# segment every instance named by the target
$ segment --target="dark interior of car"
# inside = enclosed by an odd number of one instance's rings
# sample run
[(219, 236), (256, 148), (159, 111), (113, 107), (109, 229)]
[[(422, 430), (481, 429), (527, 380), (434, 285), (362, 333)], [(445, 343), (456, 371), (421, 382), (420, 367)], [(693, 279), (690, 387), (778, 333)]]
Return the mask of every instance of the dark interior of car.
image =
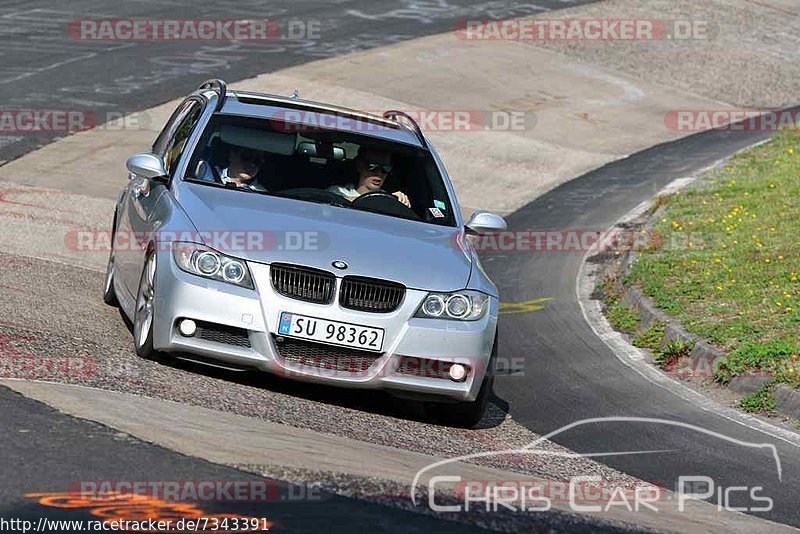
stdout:
[[(318, 202), (327, 202), (388, 215), (447, 225), (454, 224), (448, 195), (431, 155), (422, 149), (378, 140), (366, 136), (340, 131), (317, 131), (287, 132), (271, 126), (269, 121), (220, 115), (215, 117), (201, 140), (189, 166), (194, 175), (186, 178), (207, 181), (213, 176), (218, 182), (220, 170), (228, 166), (231, 150), (236, 146), (258, 151), (264, 154), (264, 161), (255, 179), (270, 194)], [(370, 194), (351, 203), (341, 196), (326, 190), (330, 186), (356, 183), (358, 176), (355, 159), (360, 148), (367, 146), (391, 153), (392, 170), (382, 187), (384, 194)], [(411, 203), (410, 209), (390, 195), (399, 190), (407, 195)], [(200, 172), (204, 167), (215, 172)]]

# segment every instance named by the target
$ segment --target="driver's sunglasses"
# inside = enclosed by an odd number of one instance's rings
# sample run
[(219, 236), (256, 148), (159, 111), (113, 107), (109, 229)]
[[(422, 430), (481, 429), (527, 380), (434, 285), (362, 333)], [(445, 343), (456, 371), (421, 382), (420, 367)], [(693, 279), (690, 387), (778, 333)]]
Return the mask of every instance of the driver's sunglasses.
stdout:
[(383, 164), (373, 163), (367, 162), (367, 168), (369, 172), (375, 172), (379, 170), (383, 173), (387, 175), (391, 173), (393, 168), (391, 164)]

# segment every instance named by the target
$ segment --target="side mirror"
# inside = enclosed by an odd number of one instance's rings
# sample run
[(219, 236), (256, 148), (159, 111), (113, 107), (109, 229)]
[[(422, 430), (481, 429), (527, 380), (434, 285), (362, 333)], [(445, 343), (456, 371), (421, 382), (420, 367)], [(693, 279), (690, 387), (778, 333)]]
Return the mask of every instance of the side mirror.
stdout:
[(484, 211), (477, 211), (472, 214), (470, 219), (465, 225), (468, 232), (475, 234), (479, 234), (491, 232), (497, 232), (507, 230), (507, 222), (501, 217), (492, 213)]
[(127, 168), (132, 175), (148, 179), (157, 179), (167, 176), (167, 172), (162, 158), (152, 153), (142, 153), (133, 156), (128, 159), (126, 163)]

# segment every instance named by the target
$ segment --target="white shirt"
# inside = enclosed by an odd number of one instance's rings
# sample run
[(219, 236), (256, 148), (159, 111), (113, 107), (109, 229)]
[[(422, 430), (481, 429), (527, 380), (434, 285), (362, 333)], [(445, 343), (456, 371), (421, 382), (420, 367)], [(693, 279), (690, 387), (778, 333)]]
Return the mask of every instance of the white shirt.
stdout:
[(220, 171), (220, 179), (223, 184), (233, 184), (241, 188), (247, 188), (256, 191), (267, 191), (264, 187), (254, 182), (249, 184), (243, 183), (238, 183), (234, 180), (229, 177), (228, 172), (228, 167)]
[(344, 197), (357, 197), (361, 195), (355, 188), (355, 184), (350, 183), (343, 185), (333, 185), (325, 189), (328, 191)]

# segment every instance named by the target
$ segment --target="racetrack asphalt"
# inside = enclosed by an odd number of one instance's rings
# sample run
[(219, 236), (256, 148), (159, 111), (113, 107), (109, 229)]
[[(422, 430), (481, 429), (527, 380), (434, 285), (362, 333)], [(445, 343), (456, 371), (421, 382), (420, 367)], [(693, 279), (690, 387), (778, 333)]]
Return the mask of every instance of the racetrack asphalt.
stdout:
[[(88, 112), (97, 123), (174, 99), (207, 78), (219, 77), (231, 82), (323, 58), (338, 56), (450, 30), (465, 18), (490, 19), (530, 15), (553, 9), (589, 3), (597, 0), (540, 0), (534, 3), (511, 3), (493, 0), (437, 0), (432, 2), (351, 0), (329, 2), (314, 0), (242, 0), (231, 2), (173, 0), (158, 2), (139, 0), (112, 2), (101, 0), (71, 0), (54, 3), (48, 0), (1, 0), (0, 5), (0, 105), (5, 110), (62, 110)], [(108, 18), (197, 19), (270, 19), (277, 23), (283, 35), (288, 36), (290, 20), (293, 28), (307, 28), (306, 38), (259, 41), (160, 41), (132, 42), (72, 39), (67, 33), (67, 24), (75, 20)], [(0, 132), (0, 165), (62, 136), (64, 132)], [(294, 87), (285, 87), (285, 94), (291, 95)], [(392, 75), (387, 64), (386, 75)]]
[[(68, 417), (47, 406), (2, 388), (0, 392), (0, 447), (3, 457), (4, 483), (0, 485), (0, 519), (30, 521), (35, 527), (43, 516), (51, 521), (84, 520), (84, 530), (89, 530), (85, 521), (120, 518), (141, 522), (147, 517), (164, 520), (179, 517), (211, 517), (223, 514), (230, 514), (246, 518), (263, 518), (273, 525), (272, 530), (288, 532), (319, 532), (321, 524), (329, 532), (483, 532), (474, 526), (445, 521), (434, 517), (325, 493), (310, 486), (292, 486), (176, 453), (145, 443), (96, 423)], [(116, 505), (112, 514), (105, 513), (102, 498), (84, 498), (87, 505), (79, 506), (81, 487), (100, 487), (104, 483), (122, 488), (124, 483), (157, 482), (145, 502), (133, 507)], [(177, 482), (189, 494), (212, 483), (229, 483), (229, 488), (242, 488), (247, 499), (231, 499), (224, 486), (213, 494), (214, 499), (178, 502), (163, 492), (166, 487)], [(74, 528), (42, 528), (41, 531), (69, 532), (82, 530)], [(12, 527), (3, 527), (4, 531), (23, 531)]]
[[(551, 297), (536, 312), (509, 314), (500, 323), (500, 356), (522, 359), (520, 373), (498, 378), (494, 392), (507, 403), (513, 419), (542, 436), (583, 419), (617, 416), (655, 418), (686, 423), (744, 442), (775, 444), (783, 471), (780, 479), (777, 465), (769, 450), (756, 449), (693, 429), (648, 422), (598, 422), (576, 427), (551, 438), (554, 442), (581, 453), (636, 451), (665, 451), (652, 454), (608, 456), (599, 461), (624, 472), (674, 490), (680, 476), (704, 476), (712, 478), (717, 489), (739, 486), (764, 488), (758, 493), (774, 499), (774, 509), (754, 515), (800, 526), (800, 510), (796, 506), (800, 488), (800, 453), (797, 446), (744, 426), (707, 410), (649, 381), (622, 363), (587, 324), (576, 297), (576, 280), (585, 252), (513, 252), (483, 252), (483, 265), (499, 286), (505, 302), (522, 302)], [(676, 178), (689, 176), (742, 149), (767, 137), (764, 133), (710, 131), (643, 151), (579, 177), (542, 196), (508, 217), (510, 230), (606, 230), (629, 211)], [(731, 492), (728, 501), (723, 493), (722, 504), (746, 507), (761, 505), (742, 493)], [(718, 494), (709, 500), (719, 503)]]

